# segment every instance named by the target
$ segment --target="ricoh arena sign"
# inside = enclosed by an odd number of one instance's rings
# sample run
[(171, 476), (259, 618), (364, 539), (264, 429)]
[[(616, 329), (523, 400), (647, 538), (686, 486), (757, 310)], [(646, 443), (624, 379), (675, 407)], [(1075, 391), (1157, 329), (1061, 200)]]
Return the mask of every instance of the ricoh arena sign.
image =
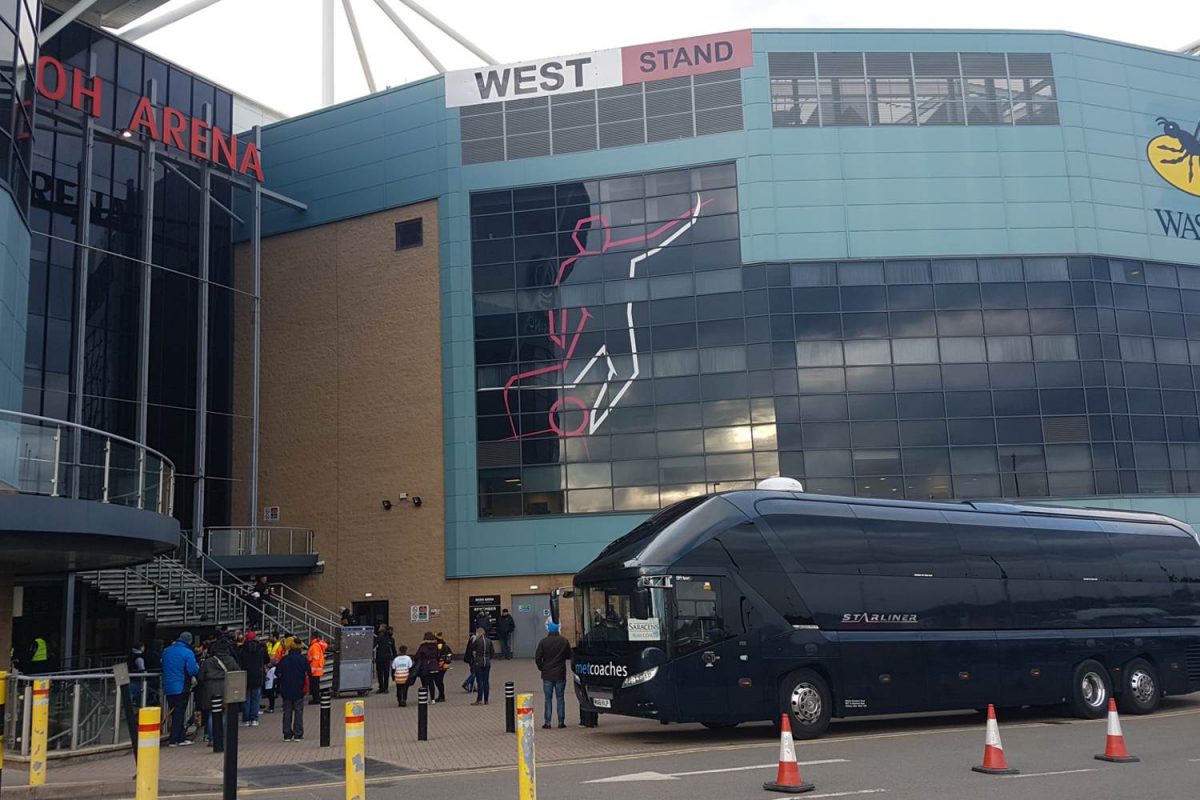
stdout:
[[(170, 106), (156, 107), (148, 97), (142, 96), (137, 104), (130, 120), (123, 130), (131, 136), (142, 135), (187, 153), (194, 157), (251, 177), (260, 182), (264, 180), (259, 150), (253, 141), (240, 146), (236, 134), (228, 134), (200, 118), (187, 116), (181, 111)], [(67, 102), (72, 108), (97, 118), (101, 116), (105, 86), (99, 77), (88, 78), (80, 68), (69, 68), (53, 57), (42, 55), (37, 64), (36, 86), (38, 93), (47, 100)]]
[(634, 46), (486, 67), (448, 72), (445, 76), (446, 107), (450, 108), (532, 97), (565, 94), (751, 66), (753, 62), (750, 30), (743, 30)]

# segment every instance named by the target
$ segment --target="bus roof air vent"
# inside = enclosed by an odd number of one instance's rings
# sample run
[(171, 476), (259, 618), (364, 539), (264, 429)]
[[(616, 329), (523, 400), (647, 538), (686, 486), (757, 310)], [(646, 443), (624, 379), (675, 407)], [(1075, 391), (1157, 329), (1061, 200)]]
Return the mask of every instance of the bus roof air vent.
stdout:
[(804, 492), (804, 488), (801, 482), (793, 478), (783, 477), (776, 476), (764, 479), (758, 483), (756, 488), (760, 490), (773, 491)]

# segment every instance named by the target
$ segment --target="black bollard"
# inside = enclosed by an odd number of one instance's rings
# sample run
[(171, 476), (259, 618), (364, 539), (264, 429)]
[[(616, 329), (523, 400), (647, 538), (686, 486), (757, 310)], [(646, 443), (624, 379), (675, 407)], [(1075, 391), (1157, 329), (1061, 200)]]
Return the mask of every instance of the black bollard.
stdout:
[[(225, 709), (225, 731), (223, 777), (223, 791), (222, 800), (236, 800), (237, 792), (239, 718), (238, 709), (241, 704), (237, 703), (231, 703)], [(217, 729), (214, 720), (214, 738)]]
[(418, 695), (418, 713), (417, 718), (418, 730), (417, 737), (418, 741), (428, 741), (428, 721), (429, 691), (425, 688), (420, 688)]
[(220, 753), (224, 752), (224, 742), (225, 738), (224, 733), (224, 708), (223, 697), (220, 695), (215, 695), (212, 699), (210, 709), (211, 731), (212, 746), (214, 753)]
[(320, 700), (320, 736), (319, 747), (329, 747), (331, 736), (331, 690), (326, 687), (321, 689)]
[(514, 682), (510, 681), (505, 682), (505, 698), (506, 710), (505, 733), (515, 733), (516, 729), (515, 724), (515, 687)]

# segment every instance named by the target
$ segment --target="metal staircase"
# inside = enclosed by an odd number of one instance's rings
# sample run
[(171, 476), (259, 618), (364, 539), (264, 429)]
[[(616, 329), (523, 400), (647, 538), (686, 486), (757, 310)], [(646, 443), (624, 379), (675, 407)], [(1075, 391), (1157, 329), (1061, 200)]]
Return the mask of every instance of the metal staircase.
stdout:
[(286, 631), (306, 637), (312, 631), (318, 631), (334, 642), (341, 623), (334, 613), (282, 584), (272, 586), (273, 594), (260, 607), (251, 602), (252, 585), (225, 569), (207, 554), (199, 551), (185, 533), (181, 547), (172, 555), (159, 556), (150, 562), (131, 567), (78, 573), (80, 578), (106, 596), (127, 609), (143, 614), (164, 626), (230, 627), (247, 628), (262, 610), (262, 630)]

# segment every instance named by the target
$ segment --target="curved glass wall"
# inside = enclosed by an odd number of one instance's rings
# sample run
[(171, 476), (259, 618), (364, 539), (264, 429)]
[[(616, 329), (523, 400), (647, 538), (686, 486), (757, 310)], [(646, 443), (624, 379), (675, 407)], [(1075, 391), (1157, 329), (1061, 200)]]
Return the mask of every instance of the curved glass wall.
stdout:
[(18, 208), (23, 212), (28, 207), (30, 178), (30, 156), (34, 129), (32, 121), (35, 90), (34, 71), (38, 54), (37, 37), (40, 3), (36, 0), (6, 0), (0, 3), (0, 180), (11, 189)]
[(1093, 256), (1023, 257), (740, 265), (735, 174), (730, 165), (474, 194), (472, 200), (480, 517), (657, 509), (692, 494), (747, 486), (777, 473), (803, 479), (811, 492), (908, 499), (1050, 497), (1194, 492), (1200, 489), (1200, 268)]

